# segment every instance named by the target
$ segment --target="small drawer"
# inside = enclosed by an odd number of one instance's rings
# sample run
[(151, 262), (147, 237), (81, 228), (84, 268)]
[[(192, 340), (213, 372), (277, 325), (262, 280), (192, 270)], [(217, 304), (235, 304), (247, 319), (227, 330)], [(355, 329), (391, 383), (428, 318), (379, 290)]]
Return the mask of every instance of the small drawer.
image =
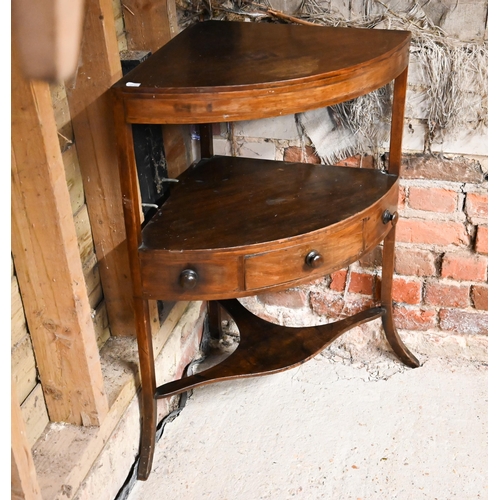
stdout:
[(314, 233), (305, 241), (293, 246), (267, 252), (246, 256), (244, 268), (246, 290), (259, 289), (294, 281), (323, 276), (334, 270), (357, 260), (363, 251), (363, 221), (358, 219), (348, 226), (336, 231), (328, 230)]
[(155, 256), (150, 253), (142, 253), (141, 258), (141, 272), (144, 296), (151, 299), (166, 300), (209, 300), (213, 298), (225, 298), (233, 296), (239, 289), (238, 279), (239, 273), (238, 259), (233, 257), (225, 259), (215, 258), (191, 258), (180, 255), (164, 254)]

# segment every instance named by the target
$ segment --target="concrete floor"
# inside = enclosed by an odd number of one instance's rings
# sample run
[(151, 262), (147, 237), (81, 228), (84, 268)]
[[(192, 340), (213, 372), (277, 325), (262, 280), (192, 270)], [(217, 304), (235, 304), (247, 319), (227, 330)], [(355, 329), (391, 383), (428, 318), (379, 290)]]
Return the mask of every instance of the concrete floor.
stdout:
[(165, 426), (164, 434), (158, 442), (151, 477), (145, 482), (136, 482), (127, 496), (128, 500), (213, 500), (308, 499), (357, 500), (488, 499), (487, 404), (487, 339), (483, 337), (446, 336), (430, 332), (401, 335), (423, 365), (414, 371), (403, 366), (394, 358), (380, 333), (380, 326), (376, 321), (349, 331), (322, 353), (299, 367), (276, 375), (219, 383), (193, 390), (178, 418)]

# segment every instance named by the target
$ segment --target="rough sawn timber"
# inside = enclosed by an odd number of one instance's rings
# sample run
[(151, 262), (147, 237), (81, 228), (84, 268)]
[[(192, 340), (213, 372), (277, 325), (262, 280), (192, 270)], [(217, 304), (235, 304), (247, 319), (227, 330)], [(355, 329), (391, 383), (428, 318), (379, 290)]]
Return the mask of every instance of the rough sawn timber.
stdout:
[(125, 243), (125, 233), (119, 186), (117, 159), (112, 122), (112, 114), (105, 91), (122, 76), (118, 47), (114, 25), (114, 17), (111, 3), (103, 0), (88, 0), (86, 8), (81, 54), (81, 60), (75, 80), (66, 89), (84, 187), (106, 306), (112, 335), (134, 335), (132, 299), (132, 290), (129, 273), (125, 271), (129, 266)]
[(108, 411), (99, 356), (82, 268), (72, 212), (48, 84), (26, 80), (21, 73), (14, 52), (12, 75), (12, 252), (26, 315), (50, 420), (82, 425), (99, 425)]

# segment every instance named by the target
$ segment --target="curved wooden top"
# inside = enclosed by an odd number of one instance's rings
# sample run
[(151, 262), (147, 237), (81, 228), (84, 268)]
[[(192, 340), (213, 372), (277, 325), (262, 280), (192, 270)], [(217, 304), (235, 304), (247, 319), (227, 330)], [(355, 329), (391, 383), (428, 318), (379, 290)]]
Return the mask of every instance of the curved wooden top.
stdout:
[(250, 248), (260, 244), (290, 239), (326, 228), (360, 215), (389, 192), (397, 180), (396, 176), (383, 173), (378, 170), (261, 160), (237, 157), (217, 156), (201, 161), (181, 174), (178, 184), (173, 185), (170, 197), (142, 230), (143, 239), (141, 251), (197, 251)]
[[(289, 114), (325, 106), (351, 99), (387, 84), (399, 75), (408, 64), (408, 52), (411, 35), (405, 31), (341, 28), (284, 24), (207, 21), (187, 28), (113, 86), (119, 98), (124, 99), (127, 121), (134, 123), (196, 123), (244, 120)], [(137, 86), (126, 86), (131, 83)]]

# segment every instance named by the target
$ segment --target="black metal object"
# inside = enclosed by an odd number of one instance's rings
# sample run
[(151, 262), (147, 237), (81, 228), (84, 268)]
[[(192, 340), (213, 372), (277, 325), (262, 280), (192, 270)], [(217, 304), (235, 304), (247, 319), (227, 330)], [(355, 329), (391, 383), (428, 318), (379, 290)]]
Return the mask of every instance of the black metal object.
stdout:
[(384, 224), (388, 224), (390, 222), (394, 219), (394, 214), (393, 214), (388, 210), (384, 210), (384, 212), (382, 215), (382, 221)]
[(198, 281), (198, 277), (197, 273), (193, 270), (189, 269), (187, 269), (183, 271), (182, 272), (179, 279), (180, 285), (185, 289), (193, 289), (196, 285)]
[[(146, 222), (156, 211), (156, 207), (160, 206), (169, 195), (169, 186), (166, 180), (168, 176), (167, 164), (163, 142), (162, 129), (160, 125), (137, 125), (132, 126), (139, 184), (142, 202), (142, 209)], [(122, 69), (124, 75), (136, 67), (151, 55), (151, 51), (126, 51), (120, 53)]]

